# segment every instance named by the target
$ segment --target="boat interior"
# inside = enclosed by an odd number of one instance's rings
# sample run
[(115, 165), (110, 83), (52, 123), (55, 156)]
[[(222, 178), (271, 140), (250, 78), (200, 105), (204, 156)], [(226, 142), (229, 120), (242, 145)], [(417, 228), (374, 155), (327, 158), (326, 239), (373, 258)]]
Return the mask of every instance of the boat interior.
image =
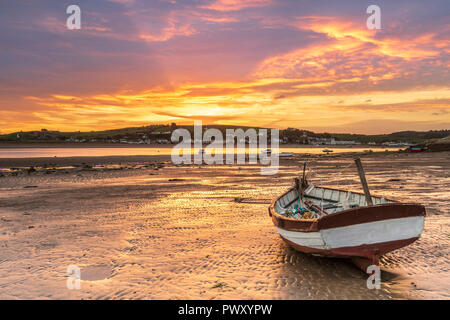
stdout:
[[(316, 219), (328, 214), (334, 213), (352, 208), (367, 206), (365, 195), (348, 191), (338, 190), (308, 185), (303, 191), (300, 198), (298, 190), (294, 187), (288, 192), (282, 196), (275, 202), (274, 207), (275, 211), (279, 214), (290, 218), (299, 219)], [(393, 202), (380, 197), (371, 197), (374, 205)]]

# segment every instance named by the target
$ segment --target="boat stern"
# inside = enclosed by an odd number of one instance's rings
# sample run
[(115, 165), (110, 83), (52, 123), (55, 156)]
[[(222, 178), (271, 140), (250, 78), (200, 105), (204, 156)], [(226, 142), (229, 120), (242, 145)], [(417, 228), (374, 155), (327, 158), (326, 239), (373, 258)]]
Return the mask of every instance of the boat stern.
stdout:
[(340, 255), (352, 257), (362, 257), (377, 261), (380, 256), (386, 253), (400, 248), (410, 244), (417, 240), (420, 236), (424, 228), (424, 220), (426, 213), (425, 209), (422, 205), (394, 203), (395, 204), (385, 204), (361, 208), (356, 210), (343, 211), (320, 219), (319, 224), (319, 228), (324, 241), (331, 252)]

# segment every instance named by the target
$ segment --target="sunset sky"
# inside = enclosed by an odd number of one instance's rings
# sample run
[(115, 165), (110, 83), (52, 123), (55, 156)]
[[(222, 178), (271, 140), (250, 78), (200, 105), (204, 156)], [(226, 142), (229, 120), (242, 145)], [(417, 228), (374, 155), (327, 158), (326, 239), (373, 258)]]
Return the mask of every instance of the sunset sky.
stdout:
[[(1, 0), (0, 5), (0, 133), (46, 128), (50, 130), (71, 131), (108, 129), (162, 123), (191, 124), (198, 119), (208, 123), (279, 128), (293, 127), (321, 132), (382, 133), (406, 130), (450, 129), (450, 1), (380, 1), (232, 0), (69, 0)], [(68, 30), (66, 26), (66, 8), (73, 3), (79, 5), (82, 12), (82, 30)], [(367, 8), (371, 3), (381, 7), (381, 30), (368, 30), (366, 26)]]

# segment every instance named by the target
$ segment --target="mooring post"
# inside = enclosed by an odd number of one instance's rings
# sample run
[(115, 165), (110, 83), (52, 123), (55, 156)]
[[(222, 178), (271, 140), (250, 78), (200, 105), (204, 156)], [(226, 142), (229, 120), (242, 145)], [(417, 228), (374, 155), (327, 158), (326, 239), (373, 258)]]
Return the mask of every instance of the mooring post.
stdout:
[(305, 160), (303, 167), (302, 183), (303, 186), (305, 183), (306, 166), (306, 162)]
[(356, 164), (361, 182), (362, 184), (366, 200), (368, 206), (372, 206), (373, 204), (372, 200), (366, 179), (363, 167), (361, 161), (359, 157), (356, 157), (354, 160)]
[(305, 181), (306, 175), (305, 177), (306, 166), (306, 162), (304, 162), (303, 168), (303, 172), (301, 182), (299, 178), (294, 178), (295, 187), (298, 192), (299, 196), (301, 197), (303, 190), (306, 185)]

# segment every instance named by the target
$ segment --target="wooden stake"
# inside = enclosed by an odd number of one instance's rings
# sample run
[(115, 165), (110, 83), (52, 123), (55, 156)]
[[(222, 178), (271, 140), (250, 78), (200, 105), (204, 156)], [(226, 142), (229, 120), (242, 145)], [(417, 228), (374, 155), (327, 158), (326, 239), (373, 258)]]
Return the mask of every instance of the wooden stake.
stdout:
[(301, 187), (300, 188), (299, 178), (294, 178), (294, 182), (296, 190), (300, 193)]
[(306, 160), (304, 163), (303, 170), (302, 181), (302, 185), (305, 185), (305, 179), (306, 165)]
[(358, 170), (359, 175), (363, 188), (366, 200), (368, 206), (372, 206), (373, 204), (372, 200), (366, 179), (363, 167), (361, 161), (359, 157), (358, 157), (354, 159)]
[(300, 182), (299, 178), (294, 178), (295, 187), (297, 190), (300, 198), (303, 192), (304, 187), (306, 186), (305, 181), (306, 161), (305, 163), (304, 161), (303, 172), (302, 179)]

